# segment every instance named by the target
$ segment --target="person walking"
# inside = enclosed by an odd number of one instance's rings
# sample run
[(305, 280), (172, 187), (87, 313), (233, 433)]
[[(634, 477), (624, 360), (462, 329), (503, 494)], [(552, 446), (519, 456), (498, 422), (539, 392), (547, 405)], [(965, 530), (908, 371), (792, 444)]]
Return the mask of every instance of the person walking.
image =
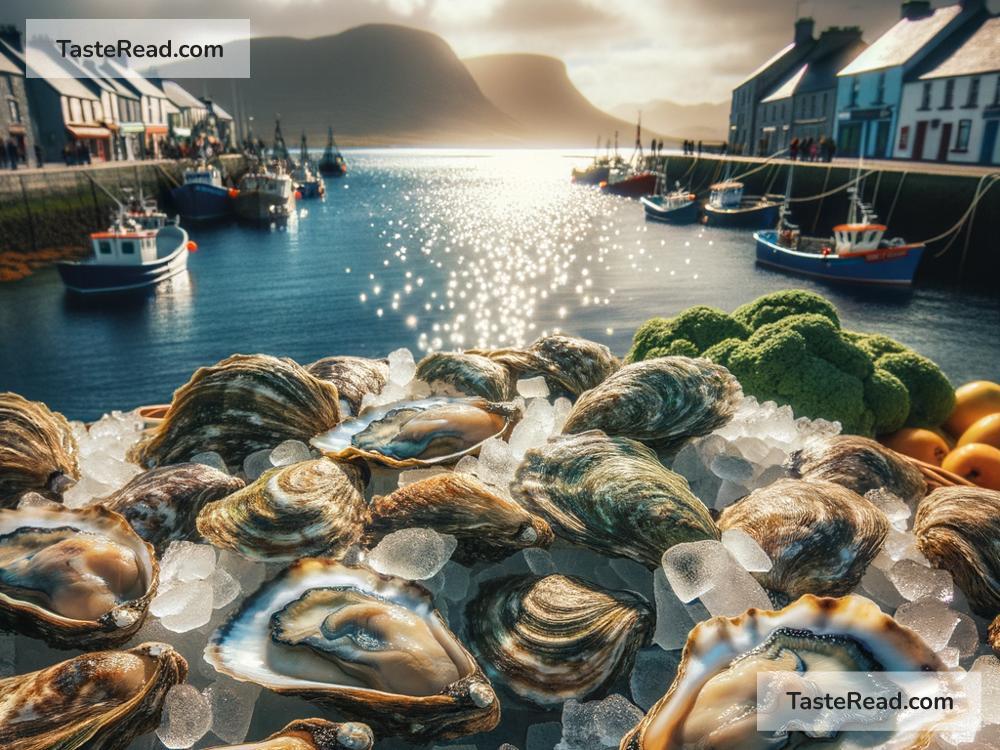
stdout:
[(798, 137), (794, 137), (791, 141), (789, 145), (789, 154), (791, 161), (796, 161), (799, 153), (800, 142)]
[(700, 139), (697, 144), (697, 152), (699, 156), (702, 154), (703, 148), (703, 143)]
[(809, 148), (809, 159), (812, 163), (818, 160), (818, 142), (814, 139), (810, 139), (811, 141)]
[(34, 153), (38, 168), (44, 168), (44, 155), (43, 150), (37, 142), (34, 146)]

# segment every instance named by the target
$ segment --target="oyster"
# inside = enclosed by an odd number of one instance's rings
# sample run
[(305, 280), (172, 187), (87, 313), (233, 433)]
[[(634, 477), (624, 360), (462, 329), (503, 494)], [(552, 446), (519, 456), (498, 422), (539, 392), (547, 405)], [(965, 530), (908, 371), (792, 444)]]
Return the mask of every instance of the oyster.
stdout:
[(920, 502), (914, 520), (913, 530), (918, 548), (934, 565), (948, 571), (965, 594), (974, 611), (983, 617), (990, 618), (1000, 614), (1000, 492), (983, 488), (959, 486), (936, 489)]
[(452, 472), (432, 476), (404, 486), (385, 496), (377, 496), (371, 501), (372, 522), (369, 527), (369, 542), (374, 543), (385, 534), (411, 527), (428, 527), (438, 532), (455, 536), (459, 543), (452, 558), (465, 564), (480, 560), (499, 560), (521, 549), (531, 547), (546, 547), (553, 541), (553, 533), (546, 521), (528, 512), (518, 504), (496, 494), (473, 476)]
[(161, 552), (171, 541), (188, 539), (195, 534), (195, 519), (205, 504), (228, 495), (245, 486), (243, 480), (206, 465), (194, 463), (183, 463), (152, 469), (136, 476), (120, 489), (98, 502), (125, 517), (137, 534)]
[(95, 647), (122, 643), (139, 629), (158, 584), (158, 564), (152, 547), (140, 538), (122, 516), (99, 505), (73, 510), (51, 502), (44, 505), (33, 505), (15, 510), (0, 510), (0, 627), (43, 639), (60, 648)]
[(187, 662), (167, 644), (150, 642), (125, 651), (104, 651), (84, 654), (36, 672), (0, 679), (0, 748), (7, 750), (83, 750), (125, 750), (134, 738), (154, 729), (159, 723), (164, 698), (171, 687), (182, 682), (187, 674)]
[(485, 583), (467, 608), (469, 638), (477, 655), (493, 676), (520, 696), (539, 704), (560, 703), (569, 699), (581, 699), (612, 684), (619, 676), (630, 673), (637, 651), (650, 643), (655, 618), (647, 603), (638, 595), (625, 591), (607, 591), (581, 579), (562, 575), (536, 576), (525, 575), (496, 578)]
[(165, 419), (151, 436), (133, 448), (130, 459), (147, 467), (186, 461), (197, 453), (211, 451), (219, 453), (227, 465), (238, 465), (252, 452), (274, 446), (288, 439), (308, 440), (311, 436), (335, 426), (340, 420), (337, 388), (330, 383), (315, 377), (291, 360), (264, 355), (234, 355), (213, 366), (200, 368), (187, 383), (176, 391)]
[(445, 352), (436, 352), (425, 357), (417, 364), (416, 377), (429, 385), (433, 394), (447, 396), (461, 396), (480, 397), (493, 402), (507, 401), (515, 396), (515, 381), (512, 371), (500, 363), (482, 355)]
[(580, 396), (567, 418), (563, 431), (568, 434), (599, 428), (609, 435), (629, 437), (645, 443), (658, 450), (673, 451), (690, 438), (706, 434), (728, 422), (734, 413), (742, 395), (739, 383), (726, 369), (705, 360), (682, 357), (662, 357), (626, 365), (597, 386)]
[(293, 560), (303, 556), (325, 553), (336, 557), (360, 539), (369, 517), (359, 468), (321, 457), (266, 471), (252, 484), (220, 500), (207, 504), (197, 516), (197, 531), (215, 546), (233, 550), (249, 558), (273, 562)]
[(403, 468), (455, 462), (464, 455), (474, 452), (488, 439), (507, 434), (519, 417), (519, 410), (511, 404), (489, 402), (482, 399), (460, 399), (437, 397), (409, 402), (402, 402), (367, 410), (357, 418), (347, 421), (335, 428), (311, 439), (313, 445), (334, 458), (345, 459), (362, 458), (395, 468)]
[(322, 719), (300, 719), (291, 722), (278, 732), (261, 741), (235, 745), (217, 746), (209, 750), (370, 750), (374, 743), (374, 736), (368, 725), (358, 722), (337, 723)]
[(753, 574), (764, 587), (785, 597), (785, 602), (809, 593), (828, 596), (844, 596), (855, 587), (884, 543), (889, 527), (887, 516), (869, 500), (842, 486), (831, 482), (783, 479), (756, 490), (723, 511), (718, 521), (720, 530), (740, 529), (752, 536), (774, 562), (770, 570)]
[(830, 739), (809, 737), (797, 732), (780, 735), (757, 731), (757, 674), (764, 671), (877, 672), (939, 671), (946, 669), (936, 654), (913, 632), (897, 623), (872, 602), (861, 597), (825, 598), (806, 595), (779, 611), (750, 610), (737, 618), (715, 617), (696, 625), (689, 635), (678, 671), (667, 693), (623, 739), (621, 750), (659, 750), (684, 747), (759, 748), (826, 746)]
[(14, 393), (0, 393), (0, 507), (15, 507), (22, 492), (34, 490), (52, 499), (61, 499), (61, 493), (79, 478), (76, 442), (68, 422), (62, 414), (50, 411), (45, 404), (28, 400)]
[(526, 349), (504, 349), (487, 351), (469, 350), (469, 354), (480, 354), (508, 367), (520, 378), (544, 376), (551, 393), (555, 396), (564, 396), (575, 398), (587, 390), (595, 387), (622, 366), (620, 360), (604, 345), (581, 338), (562, 335), (550, 335), (539, 338)]
[(926, 494), (927, 485), (920, 471), (902, 456), (871, 439), (852, 435), (839, 435), (809, 443), (802, 449), (793, 452), (787, 463), (792, 477), (832, 481), (862, 495), (872, 490), (883, 489), (891, 492), (910, 503), (915, 503)]
[(474, 660), (435, 611), (429, 593), (417, 583), (380, 575), (365, 567), (346, 566), (329, 559), (307, 558), (296, 562), (246, 600), (239, 611), (213, 634), (204, 658), (220, 672), (238, 680), (254, 682), (281, 694), (300, 696), (333, 706), (344, 714), (370, 723), (380, 732), (405, 735), (417, 740), (452, 738), (491, 729), (499, 722), (499, 704), (492, 688)]
[(1000, 615), (998, 615), (988, 627), (987, 637), (987, 641), (995, 653), (1000, 657)]
[[(387, 359), (372, 359), (350, 356), (334, 356), (320, 359), (308, 365), (306, 369), (309, 373), (322, 380), (332, 383), (338, 389), (342, 411), (349, 415), (356, 415), (360, 413), (365, 394), (379, 394), (389, 380), (389, 368)], [(344, 409), (345, 402), (350, 409)]]
[(704, 504), (692, 494), (685, 478), (663, 467), (651, 449), (636, 441), (621, 437), (609, 437), (597, 429), (578, 434), (557, 436), (540, 448), (528, 450), (517, 471), (510, 490), (517, 501), (546, 520), (557, 535), (571, 542), (592, 548), (605, 555), (629, 557), (653, 568), (657, 567), (665, 550), (677, 543), (719, 538), (719, 532)]

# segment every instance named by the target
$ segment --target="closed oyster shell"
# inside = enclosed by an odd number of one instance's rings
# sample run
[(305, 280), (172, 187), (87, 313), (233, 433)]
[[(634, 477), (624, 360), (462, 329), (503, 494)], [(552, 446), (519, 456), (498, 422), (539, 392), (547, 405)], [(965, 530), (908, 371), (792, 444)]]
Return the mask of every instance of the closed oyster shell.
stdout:
[(61, 493), (79, 478), (76, 442), (68, 422), (62, 414), (50, 411), (45, 404), (28, 400), (17, 394), (0, 392), (0, 507), (16, 507), (20, 495), (27, 491), (36, 491), (51, 499), (61, 499)]
[(515, 381), (512, 371), (502, 364), (487, 357), (476, 354), (445, 352), (436, 352), (425, 357), (417, 364), (416, 377), (429, 385), (433, 394), (448, 396), (467, 396), (484, 398), (488, 401), (499, 402), (510, 400), (515, 394)]
[(648, 604), (640, 596), (626, 591), (608, 591), (581, 579), (562, 575), (536, 576), (525, 575), (493, 579), (484, 584), (467, 609), (469, 639), (473, 649), (492, 677), (523, 697), (538, 704), (560, 703), (569, 699), (579, 699), (606, 688), (633, 668), (636, 652), (650, 642), (655, 618)]
[(371, 503), (372, 521), (368, 530), (370, 544), (392, 531), (414, 527), (429, 527), (440, 533), (454, 535), (459, 542), (452, 559), (466, 564), (479, 560), (498, 560), (527, 547), (547, 547), (555, 536), (545, 520), (528, 512), (518, 504), (496, 494), (476, 478), (466, 474), (449, 472), (432, 476), (404, 486), (385, 496), (375, 496)]
[(0, 627), (42, 639), (58, 648), (80, 648), (116, 645), (128, 640), (140, 627), (157, 588), (159, 569), (153, 547), (141, 539), (122, 516), (99, 505), (76, 510), (50, 503), (0, 511)]
[(374, 744), (374, 736), (367, 724), (356, 722), (337, 723), (322, 719), (300, 719), (291, 722), (278, 732), (261, 741), (245, 743), (237, 745), (215, 746), (209, 750), (291, 750), (370, 750)]
[(563, 431), (568, 434), (599, 429), (612, 436), (623, 436), (638, 440), (658, 450), (669, 451), (676, 449), (690, 438), (704, 435), (727, 423), (733, 415), (742, 395), (739, 383), (726, 369), (705, 360), (682, 357), (662, 357), (626, 365), (597, 386), (580, 396), (566, 420)]
[(621, 367), (621, 361), (604, 345), (581, 338), (555, 334), (539, 338), (526, 349), (470, 350), (469, 354), (480, 354), (508, 367), (520, 378), (544, 376), (551, 393), (555, 396), (564, 396), (575, 398), (587, 390), (596, 386)]
[(899, 454), (871, 439), (852, 435), (839, 435), (811, 442), (803, 448), (792, 453), (787, 464), (792, 477), (832, 481), (862, 495), (872, 490), (885, 489), (914, 505), (925, 495), (927, 488), (926, 482), (919, 470)]
[(621, 437), (609, 437), (597, 429), (578, 434), (557, 436), (540, 448), (529, 450), (517, 470), (510, 489), (516, 500), (548, 522), (557, 536), (611, 556), (629, 557), (653, 568), (657, 567), (665, 550), (677, 543), (719, 538), (719, 531), (703, 503), (691, 493), (687, 481), (661, 464), (652, 450), (639, 442)]
[(308, 365), (306, 369), (309, 373), (322, 380), (330, 382), (337, 388), (342, 404), (346, 402), (350, 406), (349, 415), (356, 415), (360, 413), (365, 395), (381, 393), (389, 378), (389, 368), (387, 359), (372, 359), (350, 356), (332, 356), (320, 359)]
[(159, 723), (164, 698), (171, 687), (184, 681), (187, 674), (187, 662), (168, 644), (149, 642), (125, 651), (104, 651), (84, 654), (41, 670), (0, 680), (0, 747), (4, 750), (124, 750), (137, 737), (155, 728)]
[[(943, 662), (914, 632), (896, 623), (872, 602), (862, 597), (824, 598), (806, 595), (779, 611), (750, 610), (736, 618), (716, 617), (697, 624), (689, 635), (678, 671), (668, 691), (622, 740), (621, 750), (656, 750), (679, 747), (758, 748), (811, 746), (809, 738), (793, 732), (784, 743), (773, 733), (757, 732), (757, 674), (764, 670), (874, 672), (945, 671)], [(829, 741), (816, 740), (818, 748)]]
[(198, 514), (206, 503), (220, 499), (244, 487), (244, 481), (212, 467), (196, 463), (184, 463), (155, 468), (138, 475), (117, 491), (99, 501), (103, 505), (125, 517), (137, 534), (161, 552), (173, 541), (190, 539), (196, 532), (195, 523)]
[(291, 439), (303, 441), (338, 424), (340, 420), (337, 388), (329, 382), (318, 379), (290, 359), (261, 355), (234, 355), (213, 366), (200, 368), (187, 383), (176, 391), (166, 417), (150, 438), (136, 445), (129, 458), (147, 467), (186, 461), (198, 452), (214, 451), (221, 456), (227, 465), (239, 465), (247, 455)]
[[(492, 729), (498, 723), (500, 708), (493, 689), (475, 661), (433, 607), (431, 596), (424, 588), (412, 582), (384, 576), (362, 566), (347, 566), (328, 559), (308, 558), (297, 561), (246, 600), (238, 612), (213, 634), (204, 658), (220, 672), (238, 680), (254, 682), (280, 694), (298, 696), (332, 706), (346, 716), (363, 720), (380, 733), (403, 735), (415, 740), (447, 739)], [(380, 689), (375, 684), (412, 686), (415, 690), (404, 692)]]
[(252, 484), (220, 500), (207, 504), (197, 516), (197, 531), (214, 546), (233, 550), (251, 559), (275, 562), (293, 560), (303, 556), (324, 553), (337, 557), (360, 539), (369, 516), (359, 469), (321, 457), (266, 471)]
[(752, 574), (766, 588), (792, 601), (807, 593), (828, 596), (842, 596), (853, 590), (884, 543), (889, 527), (889, 521), (883, 512), (869, 500), (848, 489), (830, 482), (783, 479), (756, 490), (723, 511), (718, 522), (720, 530), (740, 529), (752, 536), (770, 557), (773, 564), (769, 571)]
[(992, 618), (1000, 613), (1000, 492), (976, 487), (957, 486), (936, 489), (920, 502), (915, 516), (913, 528), (918, 549), (935, 565), (950, 572), (956, 583), (965, 594), (973, 610), (983, 617)]

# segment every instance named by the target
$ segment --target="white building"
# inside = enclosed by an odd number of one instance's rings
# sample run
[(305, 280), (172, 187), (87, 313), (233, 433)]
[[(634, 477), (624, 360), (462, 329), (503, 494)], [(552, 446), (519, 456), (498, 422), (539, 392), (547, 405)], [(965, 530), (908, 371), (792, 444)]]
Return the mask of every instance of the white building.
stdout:
[(960, 163), (1000, 164), (1000, 29), (1000, 17), (991, 17), (983, 20), (930, 58), (904, 83), (894, 157)]

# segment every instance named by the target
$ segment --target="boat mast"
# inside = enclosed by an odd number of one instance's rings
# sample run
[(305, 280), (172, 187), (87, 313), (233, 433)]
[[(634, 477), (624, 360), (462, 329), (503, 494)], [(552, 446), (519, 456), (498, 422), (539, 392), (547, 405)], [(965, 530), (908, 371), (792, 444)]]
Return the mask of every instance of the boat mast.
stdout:
[(276, 119), (274, 137), (274, 141), (272, 149), (272, 159), (288, 162), (289, 158), (289, 154), (280, 127), (280, 115), (276, 115)]
[(304, 130), (301, 137), (300, 152), (300, 166), (304, 168), (308, 163), (308, 155), (307, 138)]

